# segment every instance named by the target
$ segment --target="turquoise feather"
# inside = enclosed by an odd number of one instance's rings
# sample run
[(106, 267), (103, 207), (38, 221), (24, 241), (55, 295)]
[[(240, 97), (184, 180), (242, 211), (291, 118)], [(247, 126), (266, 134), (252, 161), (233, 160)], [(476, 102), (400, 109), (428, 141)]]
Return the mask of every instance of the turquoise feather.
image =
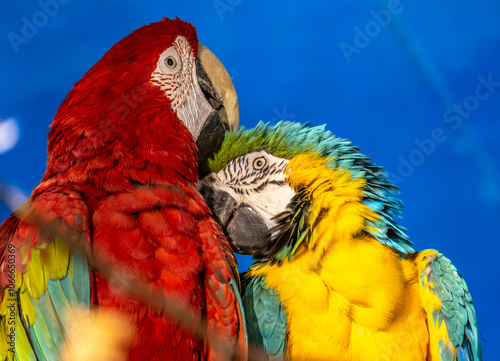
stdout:
[(292, 122), (280, 122), (273, 126), (260, 122), (255, 128), (247, 131), (243, 127), (236, 133), (226, 133), (226, 138), (220, 150), (210, 162), (210, 169), (215, 172), (221, 170), (232, 160), (251, 152), (263, 150), (278, 157), (290, 159), (297, 155), (313, 151), (320, 157), (330, 159), (327, 163), (328, 168), (341, 168), (349, 171), (354, 181), (360, 179), (366, 179), (366, 184), (363, 190), (363, 198), (362, 203), (382, 217), (379, 221), (367, 221), (367, 225), (377, 229), (369, 232), (379, 241), (395, 249), (403, 255), (412, 254), (414, 250), (406, 233), (406, 229), (394, 221), (394, 217), (400, 216), (403, 210), (402, 202), (398, 197), (398, 189), (389, 179), (384, 169), (376, 165), (348, 140), (336, 137), (330, 132), (325, 130), (325, 126), (313, 127), (308, 123), (304, 124)]
[(69, 307), (69, 305), (79, 305), (84, 306), (89, 304), (83, 301), (85, 300), (80, 299), (73, 285), (69, 276), (59, 280), (58, 284), (54, 284), (49, 286), (49, 290), (53, 298), (60, 299), (61, 305), (64, 305), (65, 307)]
[(68, 341), (68, 330), (66, 329), (65, 316), (71, 308), (86, 306), (88, 307), (90, 303), (90, 279), (88, 265), (86, 258), (80, 253), (74, 253), (70, 261), (69, 271), (65, 277), (59, 280), (49, 279), (46, 292), (38, 300), (34, 300), (31, 296), (29, 296), (36, 313), (36, 318), (33, 324), (28, 324), (28, 329), (27, 331), (30, 336), (32, 349), (29, 353), (36, 355), (36, 360), (43, 361), (57, 361), (61, 360), (61, 356), (59, 352), (64, 343)]
[(253, 277), (246, 280), (242, 291), (244, 308), (246, 312), (246, 319), (248, 334), (249, 344), (264, 348), (271, 359), (284, 359), (287, 345), (286, 341), (287, 323), (287, 318), (284, 307), (280, 303), (279, 299), (275, 291), (268, 288), (265, 284), (263, 277)]
[(88, 262), (86, 258), (81, 251), (75, 250), (74, 255), (71, 260), (71, 267), (73, 271), (73, 280), (72, 278), (73, 288), (71, 285), (64, 283), (63, 289), (67, 292), (75, 291), (79, 303), (85, 305), (90, 305), (90, 278), (89, 273)]
[[(325, 163), (331, 169), (343, 169), (349, 171), (352, 181), (364, 179), (362, 203), (380, 217), (376, 219), (365, 219), (365, 231), (373, 236), (381, 243), (390, 247), (398, 253), (401, 259), (413, 258), (416, 253), (404, 227), (400, 226), (395, 220), (403, 211), (402, 203), (398, 196), (398, 189), (390, 180), (383, 168), (376, 165), (347, 140), (336, 137), (322, 127), (312, 127), (308, 124), (281, 122), (273, 126), (260, 122), (255, 129), (248, 130), (240, 129), (236, 134), (226, 133), (226, 138), (219, 151), (210, 163), (211, 170), (216, 173), (226, 167), (229, 162), (248, 153), (264, 150), (268, 153), (280, 158), (291, 159), (300, 154), (314, 152), (317, 156), (329, 160)], [(431, 291), (441, 300), (442, 308), (431, 313), (432, 321), (438, 327), (445, 323), (450, 341), (456, 350), (456, 357), (452, 348), (442, 341), (438, 344), (442, 360), (465, 361), (481, 360), (481, 353), (475, 311), (465, 282), (450, 261), (440, 254), (429, 262), (430, 272), (428, 268), (420, 274), (421, 287), (425, 288), (426, 278), (428, 282), (433, 284)], [(245, 309), (250, 342), (258, 346), (263, 346), (270, 355), (283, 355), (287, 347), (286, 342), (287, 317), (275, 292), (267, 288), (262, 277), (248, 279), (243, 291), (243, 302)], [(268, 262), (279, 262), (292, 258), (297, 246), (308, 236), (303, 231), (304, 223), (298, 215), (303, 215), (299, 210), (306, 207), (297, 207), (298, 202), (291, 201), (287, 211), (275, 216), (277, 225), (269, 232), (274, 235), (270, 252), (261, 258), (257, 257), (251, 269), (256, 270)], [(314, 223), (304, 228), (314, 228)], [(301, 189), (295, 189), (296, 193), (300, 193)]]
[[(242, 299), (239, 291), (239, 287), (235, 279), (231, 278), (229, 281), (233, 289), (234, 293), (236, 296), (239, 308), (241, 312), (242, 319), (245, 319), (245, 310), (243, 306), (243, 301)], [(246, 340), (248, 340), (248, 336), (247, 329), (245, 326), (244, 331), (245, 329), (245, 334), (244, 336)]]
[[(428, 282), (432, 282), (434, 286), (431, 290), (441, 301), (441, 310), (434, 311), (433, 316), (435, 323), (437, 316), (438, 327), (444, 319), (450, 341), (457, 351), (458, 361), (465, 361), (480, 360), (482, 356), (478, 335), (478, 330), (476, 317), (471, 297), (465, 282), (451, 262), (451, 261), (439, 253), (434, 260), (430, 261), (429, 265), (432, 271), (429, 273)], [(450, 352), (441, 342), (439, 343), (442, 360), (455, 360), (454, 355), (451, 359)], [(425, 269), (421, 275), (421, 280), (425, 272)]]
[[(43, 306), (39, 305), (38, 302), (32, 299), (32, 303), (37, 316), (33, 325), (30, 325), (29, 330), (31, 338), (35, 345), (37, 358), (41, 361), (52, 361), (61, 360), (58, 350), (58, 344), (56, 344), (51, 334), (54, 330), (51, 324), (54, 325), (54, 320)], [(39, 299), (41, 300), (48, 296), (46, 294)]]

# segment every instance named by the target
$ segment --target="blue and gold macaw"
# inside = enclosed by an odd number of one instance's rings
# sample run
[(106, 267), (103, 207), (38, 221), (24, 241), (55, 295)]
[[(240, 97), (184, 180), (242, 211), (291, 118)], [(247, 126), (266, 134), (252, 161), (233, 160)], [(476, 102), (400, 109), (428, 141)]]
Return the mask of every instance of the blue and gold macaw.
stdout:
[(253, 130), (228, 133), (220, 151), (210, 163), (212, 173), (202, 180), (202, 192), (236, 250), (241, 253), (254, 255), (255, 262), (246, 274), (243, 298), (250, 342), (264, 347), (270, 358), (287, 357), (292, 360), (397, 360), (402, 361), (481, 360), (481, 350), (473, 301), (465, 282), (450, 261), (436, 250), (414, 251), (404, 228), (393, 219), (403, 211), (397, 188), (390, 182), (383, 168), (376, 165), (348, 141), (334, 136), (323, 128), (290, 122), (281, 122), (274, 126), (261, 123)]

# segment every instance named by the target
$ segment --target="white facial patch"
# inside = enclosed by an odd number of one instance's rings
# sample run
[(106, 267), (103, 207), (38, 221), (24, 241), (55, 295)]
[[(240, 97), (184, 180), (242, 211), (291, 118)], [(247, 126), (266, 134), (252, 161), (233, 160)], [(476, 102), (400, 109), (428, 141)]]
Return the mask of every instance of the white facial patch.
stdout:
[(172, 108), (179, 118), (190, 131), (196, 141), (201, 131), (203, 124), (213, 109), (205, 98), (197, 79), (195, 59), (190, 45), (184, 36), (178, 36), (170, 47), (160, 55), (156, 68), (152, 74), (151, 83), (161, 88), (171, 103)]
[(248, 205), (261, 215), (269, 227), (275, 226), (273, 217), (286, 210), (288, 205), (295, 194), (295, 192), (288, 184), (284, 173), (289, 161), (288, 159), (276, 157), (264, 151), (260, 151), (247, 154), (232, 161), (222, 170), (217, 173), (211, 173), (210, 180), (212, 186), (228, 193), (236, 200), (238, 207), (241, 203)]

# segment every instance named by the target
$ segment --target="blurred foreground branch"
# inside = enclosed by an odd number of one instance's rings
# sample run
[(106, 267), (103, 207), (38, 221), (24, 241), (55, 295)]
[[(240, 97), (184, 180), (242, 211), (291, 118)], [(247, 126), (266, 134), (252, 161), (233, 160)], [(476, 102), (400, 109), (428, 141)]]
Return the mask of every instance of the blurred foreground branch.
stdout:
[[(34, 214), (27, 202), (14, 212), (15, 216), (24, 221), (36, 225), (45, 238), (53, 239), (57, 237), (66, 243), (74, 250), (78, 250), (85, 254), (91, 268), (103, 276), (119, 290), (143, 302), (155, 307), (170, 318), (173, 322), (177, 322), (193, 335), (203, 341), (207, 340), (214, 350), (216, 355), (221, 356), (223, 360), (236, 360), (245, 359), (240, 350), (236, 349), (217, 334), (209, 330), (206, 320), (198, 321), (192, 316), (189, 307), (177, 301), (175, 296), (157, 287), (153, 288), (147, 287), (135, 276), (112, 267), (108, 262), (98, 255), (94, 254), (90, 244), (83, 244), (78, 236), (71, 235), (63, 237), (57, 230), (54, 222), (47, 223), (41, 216)], [(248, 361), (268, 361), (269, 359), (262, 348), (248, 345)], [(74, 230), (75, 234), (81, 232)], [(92, 358), (87, 361), (94, 361)]]
[(15, 186), (10, 185), (0, 182), (0, 203), (4, 204), (6, 208), (10, 211), (17, 209), (21, 204), (27, 200), (27, 196), (18, 188)]

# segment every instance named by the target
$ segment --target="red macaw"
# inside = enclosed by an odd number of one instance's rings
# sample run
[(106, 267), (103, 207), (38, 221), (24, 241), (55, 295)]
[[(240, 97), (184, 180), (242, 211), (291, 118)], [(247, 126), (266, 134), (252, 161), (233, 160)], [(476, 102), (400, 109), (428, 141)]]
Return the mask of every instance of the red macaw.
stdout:
[(72, 333), (64, 322), (65, 313), (76, 305), (113, 309), (131, 321), (136, 329), (128, 353), (128, 360), (213, 360), (215, 352), (210, 342), (198, 339), (155, 308), (113, 287), (108, 279), (90, 266), (84, 253), (71, 248), (65, 240), (81, 241), (94, 254), (116, 270), (132, 274), (146, 286), (167, 291), (188, 307), (194, 319), (207, 321), (208, 328), (236, 347), (244, 343), (244, 334), (236, 285), (235, 260), (223, 235), (198, 191), (198, 166), (220, 146), (226, 129), (237, 127), (238, 117), (237, 98), (229, 75), (213, 54), (199, 43), (195, 29), (191, 24), (177, 19), (164, 19), (136, 30), (113, 46), (74, 86), (58, 110), (48, 135), (48, 157), (46, 173), (22, 210), (15, 213), (0, 226), (0, 257), (2, 297), (0, 311), (0, 360), (60, 360), (62, 344), (70, 342)]

